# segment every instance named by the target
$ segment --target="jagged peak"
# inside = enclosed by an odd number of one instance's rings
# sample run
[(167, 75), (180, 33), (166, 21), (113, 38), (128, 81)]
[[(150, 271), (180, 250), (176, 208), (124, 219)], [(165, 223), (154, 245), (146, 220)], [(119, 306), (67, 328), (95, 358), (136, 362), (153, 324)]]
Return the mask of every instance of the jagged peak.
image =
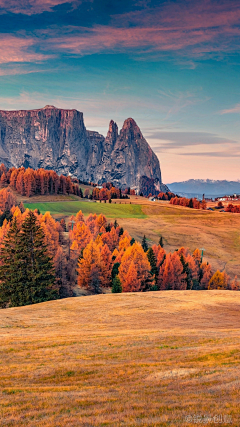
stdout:
[(124, 134), (129, 131), (133, 132), (134, 135), (138, 137), (142, 138), (142, 134), (140, 129), (136, 122), (133, 118), (129, 118), (124, 121), (123, 126), (120, 133), (123, 134)]
[(128, 118), (124, 121), (123, 126), (123, 128), (131, 126), (132, 127), (137, 127), (139, 130), (139, 128), (136, 122), (133, 118)]
[(110, 139), (115, 141), (116, 141), (116, 140), (118, 136), (118, 127), (116, 123), (112, 119), (109, 124), (109, 128), (107, 136), (107, 139), (111, 138)]

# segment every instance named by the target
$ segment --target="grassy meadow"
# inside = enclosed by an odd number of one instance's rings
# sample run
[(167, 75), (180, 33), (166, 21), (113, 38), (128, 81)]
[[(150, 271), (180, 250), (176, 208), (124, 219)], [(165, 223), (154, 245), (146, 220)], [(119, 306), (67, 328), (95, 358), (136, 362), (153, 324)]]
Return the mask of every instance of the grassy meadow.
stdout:
[[(146, 293), (101, 295), (60, 300), (24, 307), (0, 310), (0, 332), (1, 336), (0, 359), (0, 425), (11, 427), (67, 427), (86, 426), (90, 427), (112, 426), (150, 427), (165, 426), (193, 426), (196, 422), (187, 421), (186, 416), (228, 416), (231, 423), (221, 423), (221, 425), (240, 426), (239, 394), (240, 330), (240, 293), (231, 291), (163, 291)], [(206, 424), (212, 426), (217, 424), (213, 421)]]
[(109, 219), (117, 219), (120, 225), (127, 229), (135, 239), (140, 241), (145, 233), (150, 244), (158, 242), (161, 234), (164, 240), (164, 246), (167, 251), (173, 251), (182, 246), (188, 247), (192, 252), (196, 247), (204, 249), (204, 258), (211, 263), (214, 269), (225, 270), (233, 279), (236, 274), (240, 277), (240, 214), (225, 213), (197, 210), (171, 205), (167, 202), (150, 202), (143, 198), (131, 198), (131, 205), (130, 200), (124, 201), (120, 204), (118, 199), (117, 204), (87, 202), (80, 199), (78, 201), (62, 200), (48, 202), (45, 195), (45, 201), (38, 201), (37, 197), (33, 203), (24, 203), (25, 207), (32, 209), (38, 208), (42, 214), (49, 210), (55, 218), (60, 218), (64, 217), (67, 220), (70, 215), (75, 214), (81, 209), (85, 216), (91, 213), (104, 214)]
[(103, 214), (110, 218), (146, 218), (147, 215), (143, 213), (141, 205), (133, 204), (124, 204), (124, 200), (121, 204), (117, 203), (117, 204), (102, 203), (83, 201), (65, 201), (61, 202), (42, 202), (24, 203), (25, 207), (33, 210), (38, 208), (40, 212), (44, 214), (45, 212), (50, 211), (52, 215), (65, 216), (70, 216), (76, 214), (81, 209), (84, 215), (89, 215), (90, 213)]

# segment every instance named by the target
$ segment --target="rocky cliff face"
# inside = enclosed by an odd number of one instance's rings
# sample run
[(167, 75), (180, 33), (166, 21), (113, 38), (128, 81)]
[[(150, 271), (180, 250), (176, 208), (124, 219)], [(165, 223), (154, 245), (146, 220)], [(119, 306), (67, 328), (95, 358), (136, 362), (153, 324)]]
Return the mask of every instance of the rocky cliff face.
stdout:
[(125, 121), (119, 134), (116, 122), (110, 121), (109, 130), (106, 138), (98, 133), (86, 130), (83, 119), (83, 114), (75, 110), (65, 110), (56, 108), (52, 106), (47, 106), (43, 109), (24, 111), (0, 111), (0, 161), (10, 167), (13, 166), (18, 167), (22, 166), (36, 168), (54, 169), (57, 173), (66, 175), (71, 174), (85, 181), (102, 182), (110, 181), (120, 187), (131, 187), (140, 190), (141, 176), (154, 180), (155, 191), (166, 189), (162, 183), (160, 167), (158, 159), (151, 149), (134, 120), (130, 118)]

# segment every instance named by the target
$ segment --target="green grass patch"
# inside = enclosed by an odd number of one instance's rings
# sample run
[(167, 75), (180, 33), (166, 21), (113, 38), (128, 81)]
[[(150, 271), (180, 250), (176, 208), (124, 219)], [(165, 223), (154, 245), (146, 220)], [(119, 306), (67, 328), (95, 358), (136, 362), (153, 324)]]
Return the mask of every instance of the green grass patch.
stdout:
[(32, 210), (38, 209), (43, 214), (48, 211), (53, 215), (55, 214), (68, 216), (77, 214), (80, 210), (86, 215), (91, 214), (89, 213), (103, 214), (110, 218), (147, 218), (147, 216), (143, 213), (141, 205), (127, 204), (119, 204), (99, 203), (79, 201), (75, 201), (71, 202), (67, 201), (60, 202), (53, 202), (31, 203), (25, 203), (24, 206)]

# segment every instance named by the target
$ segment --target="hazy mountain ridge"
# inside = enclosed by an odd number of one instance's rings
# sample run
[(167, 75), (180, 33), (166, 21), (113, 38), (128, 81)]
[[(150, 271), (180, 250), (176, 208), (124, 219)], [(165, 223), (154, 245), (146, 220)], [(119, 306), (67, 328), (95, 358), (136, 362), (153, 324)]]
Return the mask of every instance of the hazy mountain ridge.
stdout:
[(236, 194), (240, 194), (240, 181), (217, 180), (203, 179), (190, 179), (190, 180), (179, 182), (175, 182), (167, 184), (171, 191), (175, 192), (181, 195), (195, 197), (193, 196), (200, 197), (205, 193), (205, 196), (214, 197), (219, 196)]

